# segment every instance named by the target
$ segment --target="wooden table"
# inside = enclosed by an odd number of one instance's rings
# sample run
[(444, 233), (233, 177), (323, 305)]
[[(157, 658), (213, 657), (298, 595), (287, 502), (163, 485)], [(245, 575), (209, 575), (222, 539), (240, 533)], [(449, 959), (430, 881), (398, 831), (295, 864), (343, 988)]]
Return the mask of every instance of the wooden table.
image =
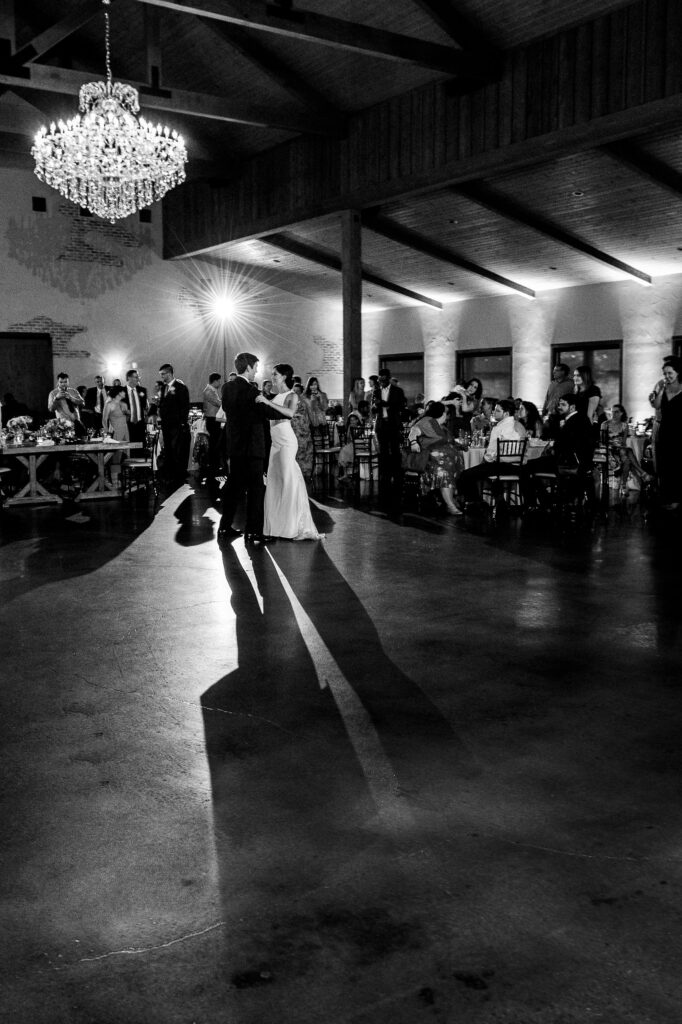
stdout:
[(90, 500), (111, 497), (115, 494), (114, 487), (105, 475), (105, 468), (116, 452), (142, 448), (142, 442), (108, 442), (96, 441), (73, 444), (7, 446), (0, 448), (0, 455), (14, 458), (28, 469), (29, 479), (19, 492), (6, 500), (6, 505), (60, 503), (64, 500), (59, 496), (49, 491), (39, 479), (39, 469), (49, 456), (62, 455), (85, 454), (97, 467), (97, 477), (87, 488), (78, 495), (78, 500)]

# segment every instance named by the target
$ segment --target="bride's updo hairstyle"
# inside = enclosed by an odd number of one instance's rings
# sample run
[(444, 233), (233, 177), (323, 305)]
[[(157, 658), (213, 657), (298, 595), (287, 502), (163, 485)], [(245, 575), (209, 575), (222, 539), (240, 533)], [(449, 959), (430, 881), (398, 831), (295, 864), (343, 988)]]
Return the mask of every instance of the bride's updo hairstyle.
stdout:
[(287, 388), (291, 389), (293, 384), (293, 367), (288, 364), (282, 363), (274, 365), (274, 370), (275, 370), (284, 377)]

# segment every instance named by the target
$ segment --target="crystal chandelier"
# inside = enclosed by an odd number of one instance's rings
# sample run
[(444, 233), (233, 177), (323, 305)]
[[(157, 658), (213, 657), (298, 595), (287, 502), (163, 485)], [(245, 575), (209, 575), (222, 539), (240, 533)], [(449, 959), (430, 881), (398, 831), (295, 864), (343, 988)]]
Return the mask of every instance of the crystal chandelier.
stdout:
[(186, 147), (181, 136), (167, 127), (155, 126), (136, 116), (139, 111), (138, 91), (131, 86), (112, 81), (110, 54), (109, 0), (101, 0), (105, 8), (106, 82), (92, 82), (81, 86), (79, 94), (79, 114), (67, 121), (40, 128), (31, 151), (36, 162), (35, 175), (71, 201), (112, 223), (160, 199), (171, 189), (185, 180)]

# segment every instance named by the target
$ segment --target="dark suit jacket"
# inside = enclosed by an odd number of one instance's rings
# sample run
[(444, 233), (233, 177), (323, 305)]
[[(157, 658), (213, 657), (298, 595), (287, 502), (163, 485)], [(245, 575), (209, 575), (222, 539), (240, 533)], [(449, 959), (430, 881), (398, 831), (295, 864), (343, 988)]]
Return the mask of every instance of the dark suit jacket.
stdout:
[(164, 395), (159, 403), (158, 410), (162, 423), (162, 428), (170, 430), (177, 429), (188, 424), (188, 419), (190, 404), (190, 400), (188, 388), (181, 380), (175, 379), (172, 383), (172, 393), (168, 388), (164, 388)]
[[(147, 390), (141, 386), (137, 386), (138, 399), (140, 404), (141, 417), (143, 420), (147, 416), (148, 410), (148, 399)], [(124, 385), (125, 390), (126, 402), (128, 402), (128, 385)]]
[(265, 412), (266, 406), (255, 402), (260, 390), (254, 385), (250, 384), (243, 377), (239, 376), (234, 380), (226, 383), (223, 387), (221, 395), (222, 405), (226, 415), (226, 435), (227, 457), (236, 457), (265, 458), (266, 449), (264, 426), (266, 418)]
[[(97, 387), (92, 387), (87, 389), (86, 388), (85, 399), (85, 408), (90, 410), (95, 411), (97, 398)], [(107, 397), (105, 389), (103, 395), (102, 410)]]
[[(388, 400), (382, 400), (380, 386), (375, 387), (372, 404), (372, 408), (376, 415), (378, 426), (381, 422), (394, 429), (401, 427), (407, 403), (403, 390), (395, 385), (389, 385)], [(382, 415), (385, 407), (388, 413), (387, 418)]]
[(595, 444), (595, 435), (589, 420), (585, 414), (577, 413), (565, 420), (564, 424), (559, 429), (558, 435), (555, 441), (554, 451), (557, 461), (560, 465), (575, 465), (575, 457), (577, 457), (579, 466), (584, 469), (591, 467)]

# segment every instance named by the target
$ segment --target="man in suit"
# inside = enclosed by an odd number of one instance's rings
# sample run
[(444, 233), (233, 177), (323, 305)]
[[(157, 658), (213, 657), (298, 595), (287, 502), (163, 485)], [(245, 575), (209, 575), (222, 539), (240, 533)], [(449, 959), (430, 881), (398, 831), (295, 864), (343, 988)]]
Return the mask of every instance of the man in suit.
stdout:
[(160, 476), (167, 485), (176, 487), (185, 481), (188, 467), (190, 446), (190, 432), (188, 420), (190, 403), (189, 392), (184, 382), (174, 376), (173, 365), (164, 363), (159, 370), (163, 386), (158, 408), (159, 421), (163, 443), (163, 457)]
[(139, 376), (137, 371), (133, 369), (126, 372), (126, 393), (125, 398), (130, 411), (129, 430), (130, 440), (134, 442), (145, 442), (146, 421), (148, 406), (147, 390), (139, 385)]
[(389, 502), (398, 497), (400, 484), (402, 432), (403, 420), (407, 403), (403, 390), (391, 382), (390, 370), (384, 368), (379, 371), (377, 384), (374, 389), (372, 400), (372, 410), (375, 416), (375, 429), (379, 452), (379, 490), (380, 500)]
[(107, 397), (103, 379), (101, 375), (95, 376), (95, 386), (86, 389), (85, 396), (85, 408), (91, 412), (92, 416), (92, 423), (97, 429), (101, 429), (102, 423), (102, 413)]
[(575, 393), (570, 393), (558, 399), (557, 411), (560, 418), (560, 425), (550, 454), (529, 461), (522, 469), (522, 485), (526, 493), (526, 501), (541, 497), (536, 492), (534, 476), (539, 473), (556, 473), (559, 467), (577, 469), (588, 478), (588, 495), (593, 498), (593, 486), (590, 474), (596, 440), (592, 426), (587, 416), (577, 411)]
[(242, 534), (232, 524), (240, 499), (246, 495), (246, 517), (245, 542), (259, 548), (266, 542), (263, 533), (264, 505), (264, 475), (266, 449), (265, 426), (266, 419), (283, 419), (265, 405), (256, 402), (259, 392), (255, 379), (259, 358), (249, 352), (241, 352), (234, 359), (237, 376), (222, 387), (222, 404), (226, 417), (226, 452), (229, 463), (229, 474), (222, 492), (223, 512), (218, 533), (218, 542), (221, 547), (231, 543)]

